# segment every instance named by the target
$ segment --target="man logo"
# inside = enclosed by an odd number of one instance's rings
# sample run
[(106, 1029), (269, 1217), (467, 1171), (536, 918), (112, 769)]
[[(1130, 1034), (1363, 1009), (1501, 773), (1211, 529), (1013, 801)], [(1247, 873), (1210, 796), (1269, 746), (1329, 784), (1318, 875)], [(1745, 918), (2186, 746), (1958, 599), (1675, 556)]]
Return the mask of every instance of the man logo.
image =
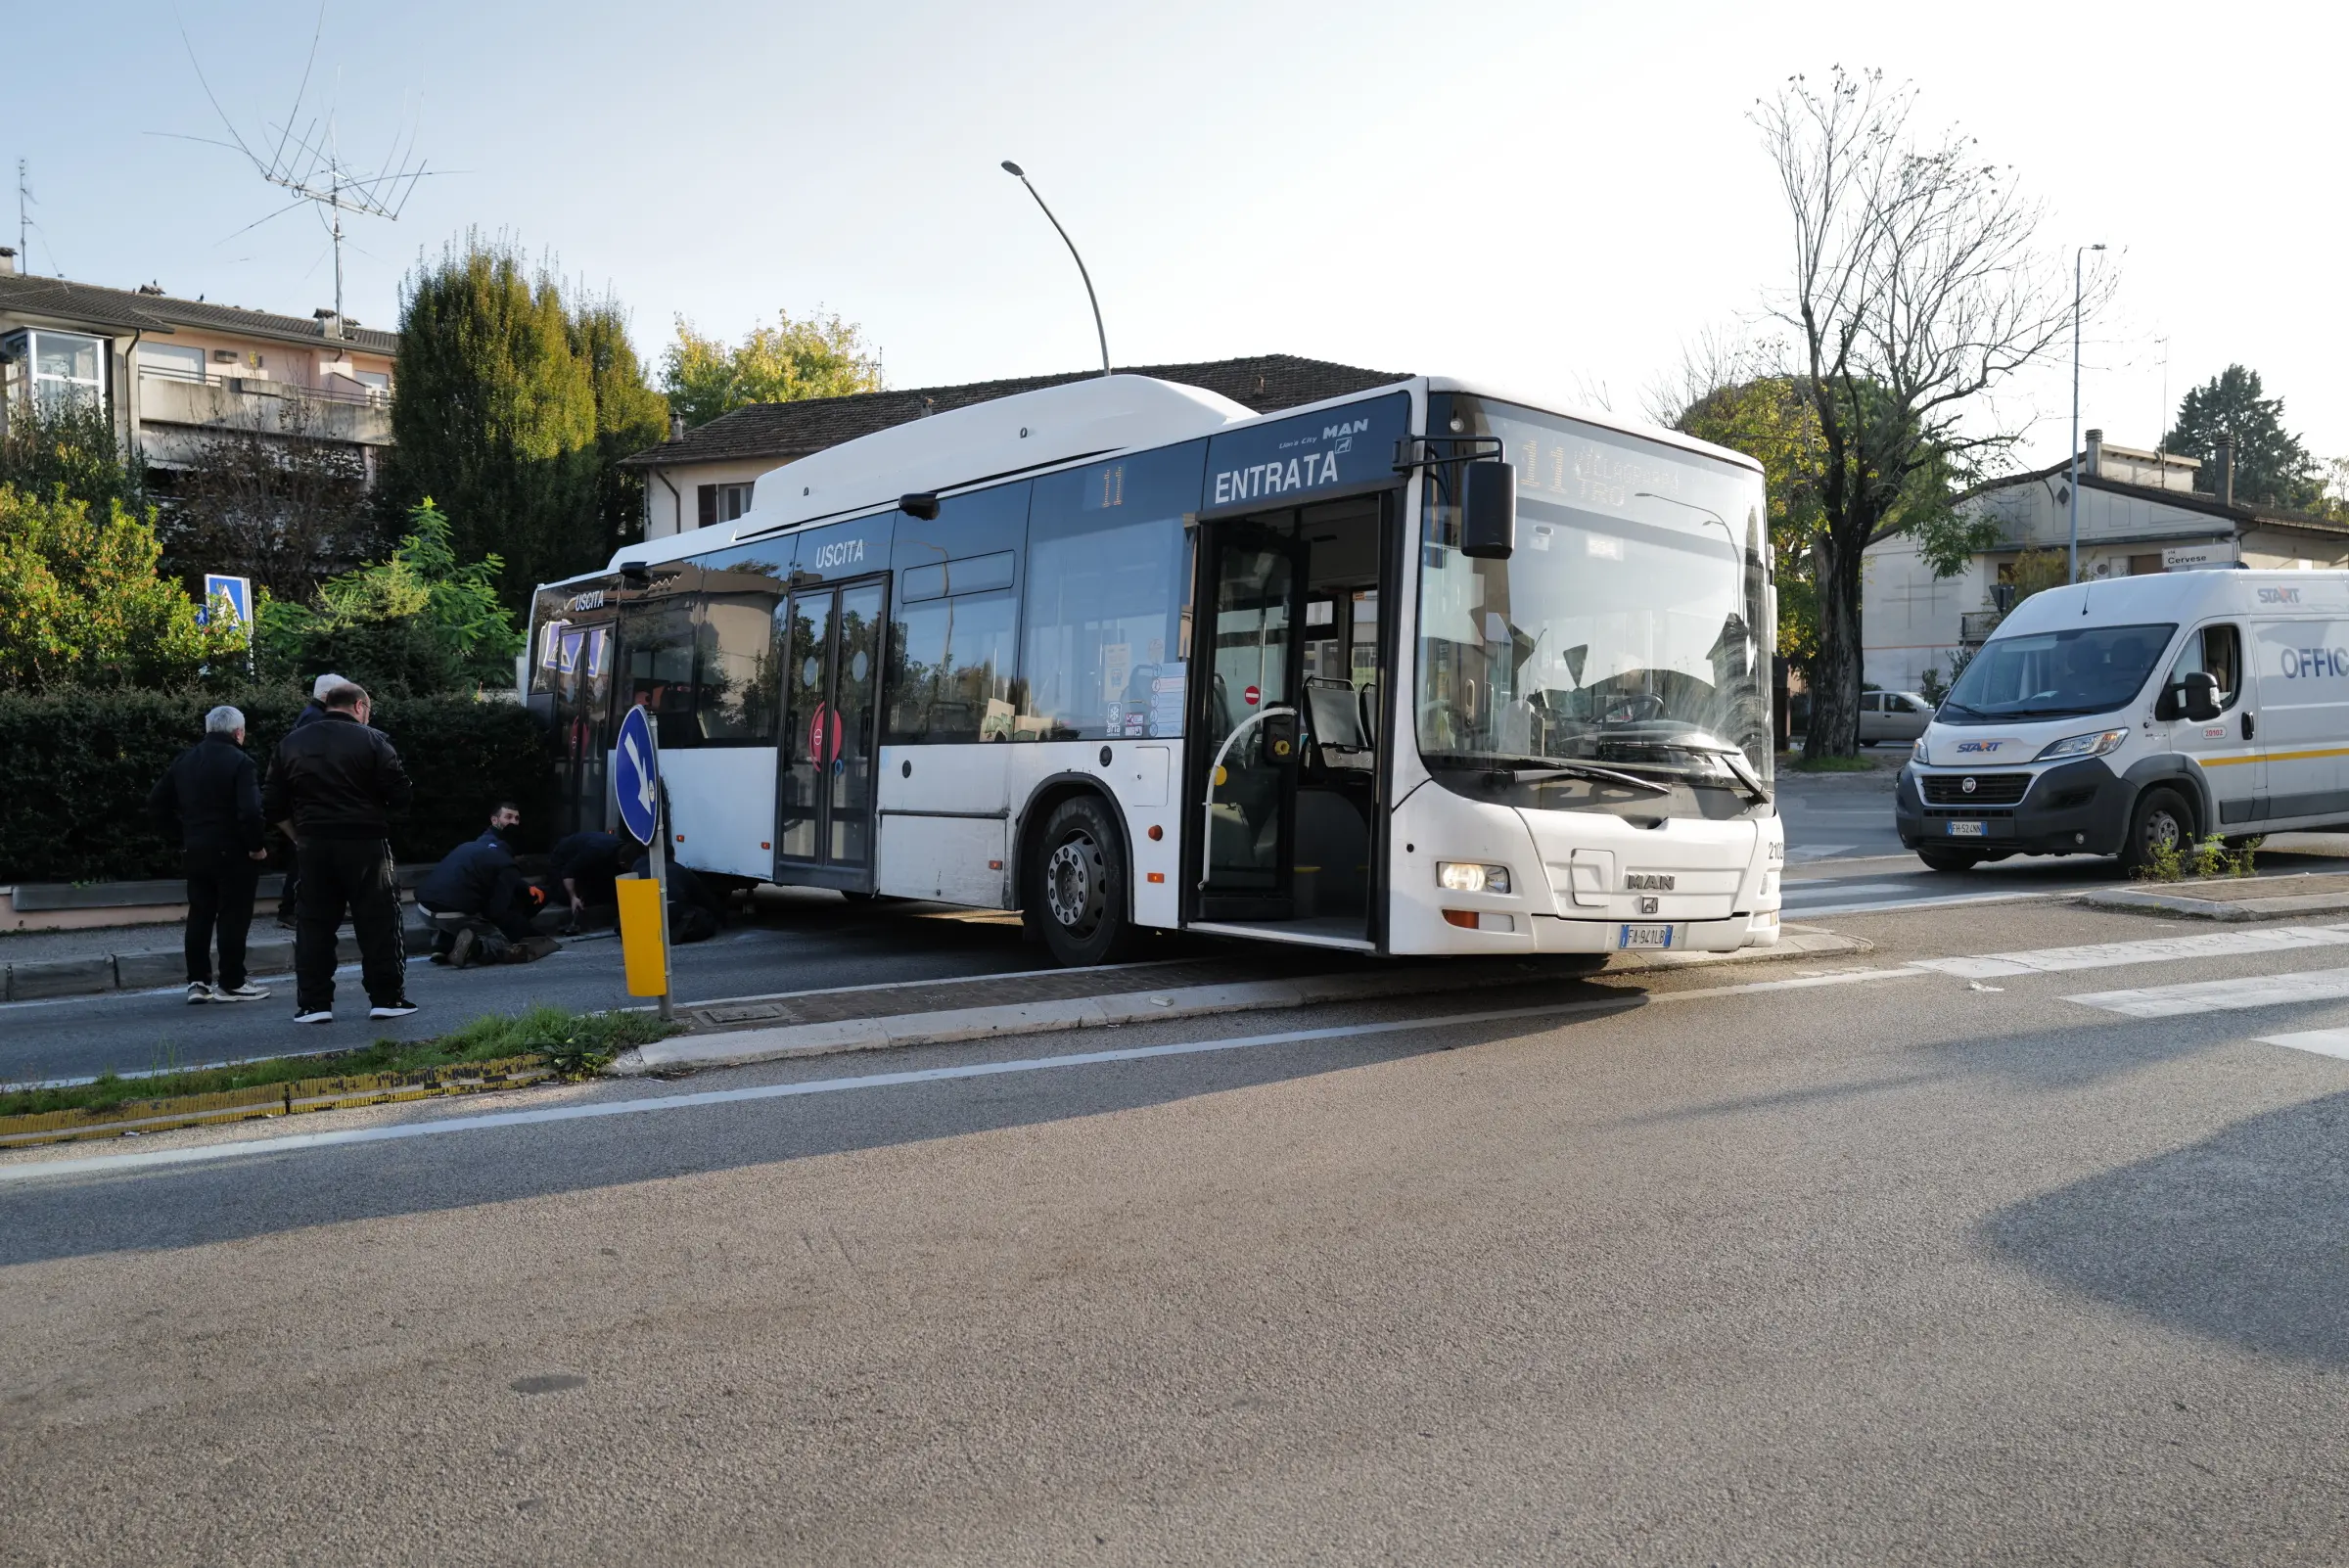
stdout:
[(1963, 779), (1960, 787), (1962, 792), (1969, 795), (1976, 792), (1977, 786), (1977, 780), (1969, 775)]
[(1644, 891), (1667, 892), (1673, 891), (1676, 881), (1674, 874), (1628, 872), (1625, 878), (1626, 891)]

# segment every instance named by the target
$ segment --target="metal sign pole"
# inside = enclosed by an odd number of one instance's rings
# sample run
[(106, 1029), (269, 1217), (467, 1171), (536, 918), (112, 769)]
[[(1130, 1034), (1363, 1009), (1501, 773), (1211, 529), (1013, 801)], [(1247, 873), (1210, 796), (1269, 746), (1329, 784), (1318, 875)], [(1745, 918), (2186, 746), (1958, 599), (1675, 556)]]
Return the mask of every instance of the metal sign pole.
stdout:
[[(669, 829), (662, 810), (666, 792), (658, 792), (658, 784), (654, 808), (654, 838), (650, 847), (652, 867), (659, 899), (662, 971), (664, 986), (658, 999), (658, 1015), (665, 1023), (672, 1020), (673, 977), (671, 971), (671, 952), (667, 887), (667, 845)], [(647, 731), (652, 776), (658, 781), (658, 745), (648, 724)]]

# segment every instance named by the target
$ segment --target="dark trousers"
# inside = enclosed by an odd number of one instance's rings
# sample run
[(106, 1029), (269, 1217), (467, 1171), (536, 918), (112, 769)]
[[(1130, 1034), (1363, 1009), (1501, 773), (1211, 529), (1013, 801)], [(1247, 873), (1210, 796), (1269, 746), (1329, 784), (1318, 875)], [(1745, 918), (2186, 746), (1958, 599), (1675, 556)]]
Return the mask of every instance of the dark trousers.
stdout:
[(434, 952), (444, 956), (452, 951), (457, 931), (470, 928), (480, 935), (498, 934), (508, 942), (517, 944), (527, 941), (534, 932), (533, 913), (524, 907), (516, 906), (497, 916), (466, 911), (428, 909), (439, 929), (434, 941)]
[(281, 924), (291, 926), (296, 924), (298, 919), (299, 872), (298, 856), (288, 855), (277, 910), (277, 919)]
[(302, 843), (297, 854), (300, 883), (296, 947), (298, 1006), (303, 1012), (331, 1009), (335, 989), (337, 929), (347, 907), (360, 952), (363, 986), (372, 1004), (386, 1007), (403, 1000), (405, 958), (397, 886), (391, 848), (386, 840), (330, 840), (313, 838)]
[(189, 912), (185, 934), (185, 951), (189, 982), (210, 982), (212, 978), (211, 952), (216, 935), (219, 959), (219, 985), (233, 991), (247, 983), (246, 950), (260, 865), (235, 850), (187, 850), (184, 859), (189, 898)]

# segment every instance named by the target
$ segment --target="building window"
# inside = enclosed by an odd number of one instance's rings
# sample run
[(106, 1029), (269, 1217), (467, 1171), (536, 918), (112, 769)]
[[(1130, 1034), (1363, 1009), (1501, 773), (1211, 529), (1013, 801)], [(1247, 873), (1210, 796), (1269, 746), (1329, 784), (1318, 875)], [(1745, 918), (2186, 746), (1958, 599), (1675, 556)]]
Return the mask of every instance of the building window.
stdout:
[(707, 484), (697, 486), (698, 527), (710, 527), (720, 523), (738, 520), (751, 509), (753, 484)]
[(0, 341), (0, 356), (12, 361), (12, 382), (28, 388), (35, 401), (44, 408), (60, 408), (79, 403), (93, 407), (104, 402), (106, 344), (94, 336), (29, 329)]
[(199, 382), (206, 380), (205, 351), (198, 347), (166, 344), (141, 343), (136, 350), (139, 375)]

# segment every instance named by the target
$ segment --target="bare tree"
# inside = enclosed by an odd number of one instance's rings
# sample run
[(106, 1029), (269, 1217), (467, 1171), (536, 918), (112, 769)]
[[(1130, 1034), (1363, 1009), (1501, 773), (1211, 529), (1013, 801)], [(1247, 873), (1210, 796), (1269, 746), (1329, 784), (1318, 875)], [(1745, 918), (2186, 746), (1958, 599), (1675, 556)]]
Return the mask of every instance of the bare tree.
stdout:
[(380, 529), (368, 500), (364, 460), (356, 446), (319, 434), (317, 412), (309, 398), (297, 393), (263, 400), (269, 407), (204, 438), (175, 474), (161, 522), (171, 565), (182, 572), (226, 571), (249, 576), (278, 599), (305, 600), (324, 576), (351, 568), (377, 552)]
[[(1912, 133), (1913, 89), (1885, 87), (1880, 72), (1849, 73), (1838, 66), (1824, 91), (1796, 76), (1752, 115), (1776, 168), (1794, 226), (1792, 283), (1767, 302), (1792, 338), (1788, 375), (1817, 414), (1823, 450), (1813, 562), (1819, 596), (1819, 645), (1813, 661), (1808, 756), (1856, 754), (1861, 679), (1862, 551), (1964, 497), (1959, 486), (1998, 468), (2023, 433), (2001, 418), (1990, 394), (2017, 371), (2056, 349), (2073, 329), (2073, 301), (2064, 267), (2039, 245), (2043, 207), (2018, 195), (2003, 171), (1980, 161), (1973, 139), (1950, 130), (1929, 141)], [(2113, 279), (2100, 273), (2084, 301), (2084, 311), (2108, 300)]]

